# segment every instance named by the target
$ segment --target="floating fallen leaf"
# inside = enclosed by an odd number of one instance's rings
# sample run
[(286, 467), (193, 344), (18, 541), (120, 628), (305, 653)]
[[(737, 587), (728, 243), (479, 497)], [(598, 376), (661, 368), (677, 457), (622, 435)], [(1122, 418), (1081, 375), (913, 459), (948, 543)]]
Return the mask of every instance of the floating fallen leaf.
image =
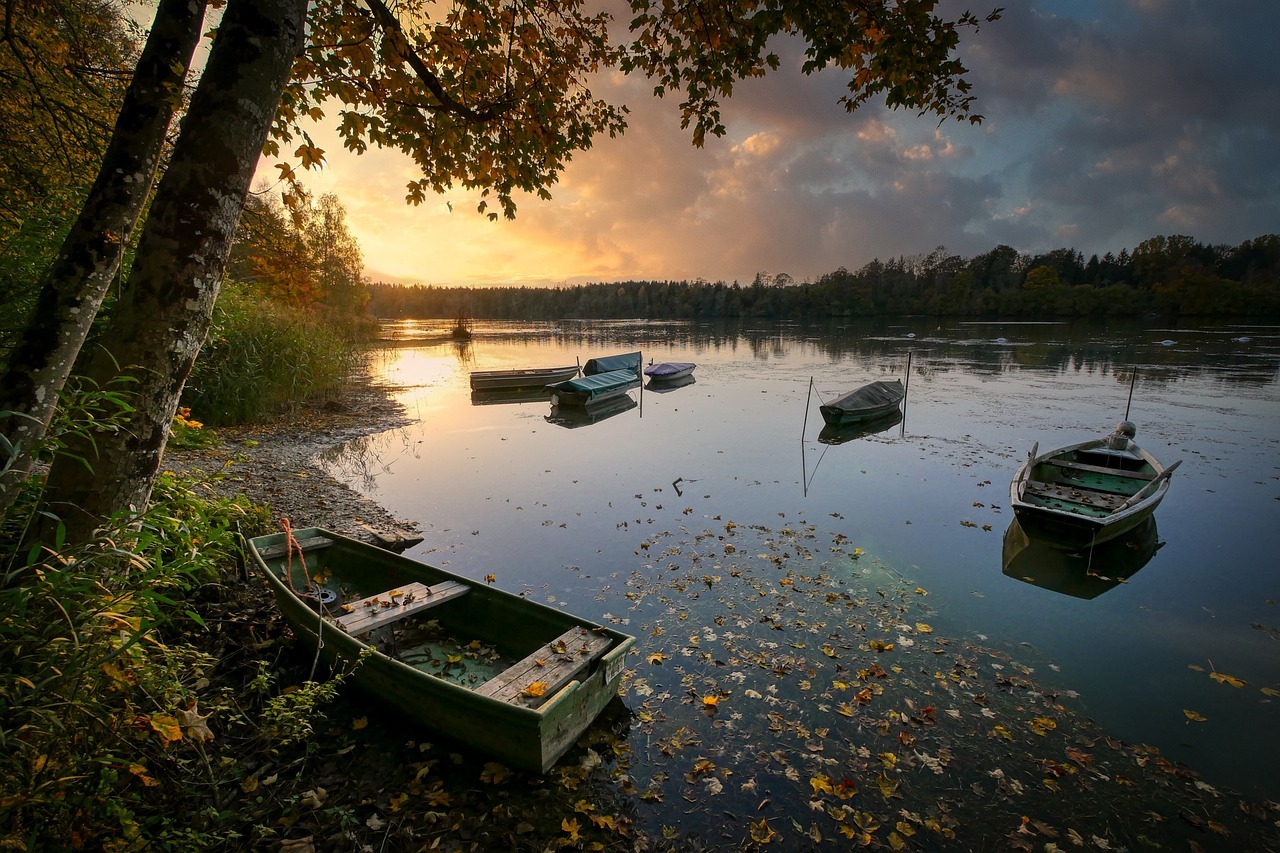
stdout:
[(1184, 714), (1189, 720), (1197, 722), (1203, 722), (1207, 720), (1207, 718), (1196, 712), (1191, 710), (1184, 709)]
[(1269, 687), (1265, 687), (1261, 688), (1261, 692), (1265, 695), (1270, 696), (1280, 696), (1280, 691)]
[(1243, 687), (1246, 682), (1238, 678), (1217, 672), (1211, 671), (1210, 676), (1213, 680), (1238, 688)]
[(665, 660), (665, 656), (660, 652), (656, 652), (648, 656), (647, 660), (650, 664), (659, 665)]
[(491, 573), (486, 575), (484, 579), (486, 583), (491, 584), (496, 582), (496, 575)]
[(768, 824), (766, 819), (763, 819), (757, 823), (750, 823), (750, 836), (752, 840), (758, 844), (770, 844), (777, 838), (777, 834)]

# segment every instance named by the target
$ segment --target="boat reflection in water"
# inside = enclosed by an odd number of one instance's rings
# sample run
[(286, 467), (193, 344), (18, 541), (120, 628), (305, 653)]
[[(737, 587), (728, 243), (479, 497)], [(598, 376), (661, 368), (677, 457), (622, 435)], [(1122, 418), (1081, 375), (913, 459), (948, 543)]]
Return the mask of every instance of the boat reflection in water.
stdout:
[(687, 375), (678, 379), (654, 381), (652, 378), (644, 387), (646, 391), (651, 391), (657, 393), (666, 393), (674, 390), (692, 385), (696, 383), (696, 378), (691, 375)]
[(553, 405), (550, 414), (545, 417), (547, 422), (567, 428), (575, 428), (594, 424), (637, 407), (637, 403), (629, 394), (610, 398), (595, 404), (584, 406)]
[(475, 406), (504, 404), (545, 403), (550, 400), (551, 394), (546, 388), (528, 388), (520, 389), (472, 390), (471, 395), (471, 404)]
[(1094, 546), (1070, 551), (1052, 540), (1030, 537), (1016, 518), (1006, 532), (1003, 544), (1003, 575), (1046, 589), (1083, 599), (1093, 599), (1129, 579), (1147, 564), (1163, 543), (1159, 541), (1154, 517), (1150, 517), (1133, 529), (1115, 538)]
[(823, 444), (830, 445), (838, 445), (861, 438), (886, 431), (902, 423), (904, 416), (900, 410), (895, 409), (889, 413), (873, 419), (839, 426), (828, 424), (824, 426), (818, 436), (818, 441)]

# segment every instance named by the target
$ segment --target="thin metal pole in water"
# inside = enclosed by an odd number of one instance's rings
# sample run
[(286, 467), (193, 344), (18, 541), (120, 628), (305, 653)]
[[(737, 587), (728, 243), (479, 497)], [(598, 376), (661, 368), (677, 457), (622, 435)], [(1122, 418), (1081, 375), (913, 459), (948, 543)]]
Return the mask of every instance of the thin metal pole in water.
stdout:
[(1127, 404), (1125, 413), (1124, 420), (1129, 420), (1129, 414), (1133, 395), (1135, 380), (1136, 382), (1136, 367), (1132, 369), (1131, 380)]
[(810, 402), (812, 395), (814, 383), (813, 377), (811, 376), (810, 384), (806, 398), (806, 402), (804, 419), (802, 427), (802, 433), (801, 440), (804, 441), (804, 436), (807, 431), (807, 419), (810, 406)]

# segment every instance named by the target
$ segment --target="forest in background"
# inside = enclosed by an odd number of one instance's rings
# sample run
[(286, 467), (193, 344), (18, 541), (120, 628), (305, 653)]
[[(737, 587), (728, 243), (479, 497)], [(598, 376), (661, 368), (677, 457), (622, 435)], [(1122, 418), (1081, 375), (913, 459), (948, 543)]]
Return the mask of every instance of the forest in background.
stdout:
[(757, 275), (752, 284), (698, 281), (630, 281), (549, 288), (525, 287), (478, 288), (372, 283), (369, 308), (377, 317), (469, 317), (494, 319), (623, 318), (674, 319), (738, 318), (805, 319), (908, 314), (1033, 317), (1125, 315), (1280, 315), (1280, 236), (1270, 233), (1232, 247), (1206, 244), (1186, 236), (1156, 236), (1133, 249), (1088, 258), (1071, 248), (1031, 256), (1004, 245), (967, 259), (938, 248), (928, 255), (871, 261), (855, 272), (842, 268), (809, 282), (796, 283), (788, 276)]

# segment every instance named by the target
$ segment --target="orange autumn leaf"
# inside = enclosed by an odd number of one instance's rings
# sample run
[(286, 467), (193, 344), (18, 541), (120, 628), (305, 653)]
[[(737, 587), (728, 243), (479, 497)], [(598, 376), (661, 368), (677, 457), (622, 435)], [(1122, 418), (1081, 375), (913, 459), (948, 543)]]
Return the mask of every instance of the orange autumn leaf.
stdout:
[(177, 719), (167, 714), (156, 714), (151, 717), (149, 722), (152, 729), (160, 738), (165, 746), (182, 739), (181, 727)]
[(1196, 712), (1191, 710), (1184, 709), (1184, 714), (1189, 720), (1197, 722), (1203, 722), (1207, 720), (1207, 718)]
[(777, 834), (768, 824), (766, 819), (762, 819), (757, 823), (750, 823), (750, 836), (752, 840), (758, 844), (770, 844), (777, 838)]
[(522, 691), (522, 695), (534, 698), (544, 696), (548, 686), (546, 682), (535, 681), (530, 684)]
[(1210, 676), (1213, 680), (1238, 688), (1244, 687), (1245, 682), (1241, 679), (1214, 671), (1210, 671)]

